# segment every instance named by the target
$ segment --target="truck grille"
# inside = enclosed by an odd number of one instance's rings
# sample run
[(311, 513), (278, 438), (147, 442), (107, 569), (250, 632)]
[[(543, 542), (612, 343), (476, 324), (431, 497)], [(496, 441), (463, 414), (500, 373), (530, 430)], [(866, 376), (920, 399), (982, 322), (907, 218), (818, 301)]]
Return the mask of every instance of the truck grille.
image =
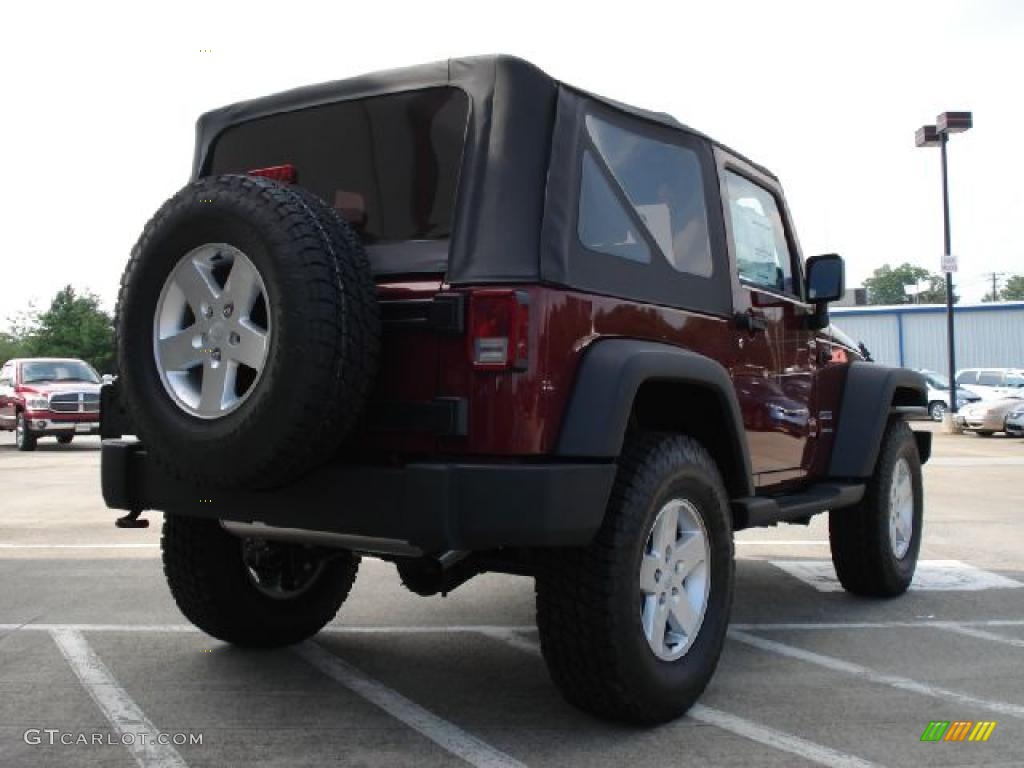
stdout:
[(98, 393), (60, 393), (50, 397), (50, 410), (54, 412), (71, 413), (98, 413), (100, 409), (100, 397)]

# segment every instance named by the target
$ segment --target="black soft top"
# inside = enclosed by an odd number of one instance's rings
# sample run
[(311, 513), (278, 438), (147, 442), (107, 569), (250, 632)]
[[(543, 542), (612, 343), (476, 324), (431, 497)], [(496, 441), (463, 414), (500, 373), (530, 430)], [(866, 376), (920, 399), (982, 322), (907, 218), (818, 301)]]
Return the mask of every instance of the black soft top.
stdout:
[[(752, 161), (702, 133), (682, 123), (669, 114), (639, 108), (597, 95), (556, 80), (531, 63), (517, 57), (503, 54), (457, 58), (372, 73), (293, 89), (266, 96), (239, 102), (204, 113), (199, 119), (197, 127), (197, 146), (192, 175), (199, 176), (213, 139), (224, 129), (238, 123), (274, 114), (346, 100), (446, 85), (461, 87), (469, 93), (483, 97), (482, 104), (492, 103), (495, 95), (508, 95), (521, 90), (527, 94), (536, 89), (540, 81), (547, 81), (550, 88), (563, 87), (620, 111), (645, 120), (702, 137), (753, 165)], [(773, 174), (762, 166), (757, 166), (760, 171), (774, 178)]]
[[(219, 135), (233, 125), (263, 117), (343, 101), (444, 86), (459, 88), (469, 96), (469, 116), (450, 240), (432, 265), (450, 284), (543, 282), (724, 314), (730, 310), (731, 300), (723, 266), (712, 279), (701, 281), (673, 273), (664, 266), (643, 270), (612, 263), (604, 270), (604, 258), (579, 253), (574, 202), (577, 193), (581, 121), (588, 111), (600, 112), (644, 132), (663, 134), (701, 147), (706, 179), (714, 178), (713, 141), (666, 114), (639, 109), (562, 84), (526, 61), (505, 54), (454, 59), (309, 86), (234, 104), (206, 113), (198, 121), (193, 177), (208, 174), (213, 147)], [(707, 190), (717, 259), (726, 259), (716, 180)], [(370, 248), (376, 270), (393, 273), (424, 271), (402, 267), (403, 261), (378, 258)], [(379, 264), (400, 265), (378, 269)], [(732, 156), (748, 161), (723, 147)]]

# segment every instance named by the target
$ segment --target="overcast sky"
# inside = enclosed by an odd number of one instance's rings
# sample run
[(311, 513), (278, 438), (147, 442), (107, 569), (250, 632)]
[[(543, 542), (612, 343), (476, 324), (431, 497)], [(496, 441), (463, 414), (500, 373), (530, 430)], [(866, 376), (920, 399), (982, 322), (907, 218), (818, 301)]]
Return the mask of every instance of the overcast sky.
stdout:
[(856, 285), (880, 264), (908, 261), (938, 271), (942, 249), (939, 151), (914, 148), (913, 131), (943, 110), (974, 110), (976, 129), (950, 141), (954, 252), (960, 256), (959, 289), (966, 300), (979, 300), (988, 285), (985, 272), (1024, 273), (1024, 166), (1024, 2), (1009, 0), (946, 2), (693, 2), (559, 3), (333, 2), (318, 6), (295, 1), (284, 3), (134, 3), (118, 10), (100, 3), (7, 3), (0, 66), (2, 88), (0, 218), (0, 321), (33, 301), (43, 306), (64, 283), (94, 290), (111, 309), (128, 252), (150, 214), (188, 179), (196, 117), (208, 108), (301, 85), (455, 56), (500, 52), (526, 57), (558, 79), (639, 106), (668, 112), (773, 169), (783, 179), (805, 255), (837, 251), (847, 259), (849, 285)]

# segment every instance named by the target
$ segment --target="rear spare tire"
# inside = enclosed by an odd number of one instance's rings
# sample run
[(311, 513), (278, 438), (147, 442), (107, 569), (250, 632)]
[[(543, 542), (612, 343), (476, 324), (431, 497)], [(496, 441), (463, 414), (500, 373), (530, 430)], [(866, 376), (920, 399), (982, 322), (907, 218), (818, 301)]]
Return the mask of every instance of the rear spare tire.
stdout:
[(369, 264), (356, 232), (333, 210), (303, 190), (256, 177), (228, 175), (195, 180), (166, 202), (144, 229), (122, 278), (116, 321), (120, 382), (129, 414), (151, 457), (177, 478), (200, 485), (269, 487), (290, 481), (330, 457), (358, 418), (375, 373), (379, 340), (379, 316)]

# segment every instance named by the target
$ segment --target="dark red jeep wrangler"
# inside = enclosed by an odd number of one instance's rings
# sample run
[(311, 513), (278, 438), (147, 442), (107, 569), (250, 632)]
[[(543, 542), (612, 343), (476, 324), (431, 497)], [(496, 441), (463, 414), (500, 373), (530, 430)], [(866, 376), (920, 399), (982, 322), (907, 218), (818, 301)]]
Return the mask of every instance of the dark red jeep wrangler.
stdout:
[(919, 552), (922, 518), (921, 463), (928, 458), (930, 434), (912, 433), (904, 420), (925, 413), (927, 387), (919, 374), (869, 363), (828, 329), (828, 304), (843, 292), (843, 262), (833, 254), (803, 260), (779, 182), (769, 171), (669, 117), (618, 104), (572, 88), (511, 57), (453, 60), (295, 90), (218, 109), (200, 118), (192, 182), (165, 204), (144, 229), (123, 277), (116, 321), (120, 380), (104, 389), (102, 477), (105, 500), (132, 526), (143, 509), (164, 510), (163, 558), (172, 594), (187, 618), (215, 637), (244, 646), (276, 646), (299, 642), (330, 622), (353, 585), (361, 553), (393, 560), (407, 587), (424, 596), (448, 591), (486, 570), (534, 576), (542, 651), (557, 685), (570, 701), (598, 715), (637, 722), (660, 722), (683, 713), (701, 694), (717, 663), (727, 627), (734, 583), (733, 531), (829, 514), (833, 558), (842, 585), (860, 595), (895, 596), (908, 588)]

